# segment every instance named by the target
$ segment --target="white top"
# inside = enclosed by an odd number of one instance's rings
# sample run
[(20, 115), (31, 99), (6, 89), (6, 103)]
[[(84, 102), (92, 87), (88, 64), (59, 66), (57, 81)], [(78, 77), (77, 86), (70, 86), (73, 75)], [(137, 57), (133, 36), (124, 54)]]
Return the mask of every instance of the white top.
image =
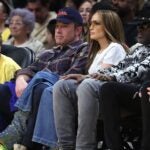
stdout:
[[(27, 47), (31, 49), (35, 52), (35, 54), (39, 53), (44, 50), (45, 50), (45, 49), (42, 43), (39, 41), (35, 39), (31, 38), (28, 39), (30, 40), (28, 40), (22, 44), (15, 46), (18, 47)], [(13, 37), (6, 42), (4, 43), (8, 45), (13, 45), (14, 38)]]
[(126, 55), (126, 53), (124, 49), (121, 44), (116, 43), (112, 42), (111, 42), (108, 47), (101, 52), (101, 54), (99, 51), (96, 55), (94, 59), (92, 64), (91, 65), (88, 71), (89, 75), (90, 74), (98, 72), (98, 70), (105, 69), (101, 67), (101, 64), (108, 64), (117, 65), (120, 61), (124, 59)]

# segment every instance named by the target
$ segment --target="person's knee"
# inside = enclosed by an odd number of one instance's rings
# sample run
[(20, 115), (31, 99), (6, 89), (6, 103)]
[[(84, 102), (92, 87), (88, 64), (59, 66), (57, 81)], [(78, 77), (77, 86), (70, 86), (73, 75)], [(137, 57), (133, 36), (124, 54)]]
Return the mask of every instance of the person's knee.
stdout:
[(101, 93), (110, 93), (108, 92), (112, 91), (113, 87), (114, 87), (114, 83), (108, 82), (107, 82), (101, 86)]
[(78, 87), (77, 92), (82, 92), (84, 90), (91, 92), (94, 90), (94, 92), (96, 88), (99, 83), (97, 83), (99, 82), (94, 79), (86, 79), (82, 81), (82, 82)]
[(73, 80), (58, 80), (60, 81), (56, 82), (53, 88), (53, 94), (57, 96), (57, 94), (62, 93), (69, 95), (68, 94), (70, 95), (70, 93), (74, 93), (74, 92), (76, 89), (77, 84), (75, 82), (77, 81)]
[(65, 80), (60, 80), (56, 82), (53, 87), (53, 92), (54, 94), (58, 92), (56, 91), (61, 91), (59, 90), (63, 88), (61, 87), (64, 87), (65, 82), (64, 84)]

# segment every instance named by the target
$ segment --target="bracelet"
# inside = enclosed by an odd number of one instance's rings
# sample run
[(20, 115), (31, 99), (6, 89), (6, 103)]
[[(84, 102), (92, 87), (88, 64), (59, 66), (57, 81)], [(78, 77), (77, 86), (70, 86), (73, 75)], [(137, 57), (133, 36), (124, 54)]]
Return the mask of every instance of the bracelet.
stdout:
[(85, 80), (86, 78), (90, 78), (92, 76), (88, 75), (86, 75), (84, 76)]

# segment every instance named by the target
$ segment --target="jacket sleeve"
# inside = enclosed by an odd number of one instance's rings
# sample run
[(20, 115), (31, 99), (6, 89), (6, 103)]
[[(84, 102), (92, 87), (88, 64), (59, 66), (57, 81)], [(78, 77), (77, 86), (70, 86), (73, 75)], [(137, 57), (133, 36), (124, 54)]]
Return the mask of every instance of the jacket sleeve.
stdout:
[(150, 56), (148, 56), (145, 60), (139, 63), (137, 63), (128, 67), (127, 68), (123, 70), (119, 70), (119, 71), (113, 74), (118, 82), (132, 82), (133, 79), (137, 77), (139, 77), (140, 79), (141, 74), (150, 68)]
[(34, 62), (26, 68), (24, 68), (20, 70), (16, 73), (16, 77), (20, 75), (26, 75), (30, 77), (31, 78), (39, 71), (40, 71), (45, 68), (48, 64), (49, 61), (54, 55), (53, 51), (49, 50), (43, 52), (36, 58), (35, 62)]

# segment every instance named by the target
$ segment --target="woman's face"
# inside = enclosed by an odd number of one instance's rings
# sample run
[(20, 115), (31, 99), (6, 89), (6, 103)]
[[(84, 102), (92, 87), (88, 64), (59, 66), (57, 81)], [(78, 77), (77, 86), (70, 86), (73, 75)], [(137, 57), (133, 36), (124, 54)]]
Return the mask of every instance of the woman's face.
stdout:
[(103, 23), (102, 18), (102, 16), (100, 14), (96, 13), (92, 16), (90, 23), (90, 37), (93, 41), (94, 40), (98, 41), (104, 38), (106, 38), (106, 36)]
[(4, 23), (6, 19), (7, 14), (4, 12), (3, 4), (0, 2), (0, 23)]
[(79, 8), (80, 15), (81, 15), (83, 19), (83, 23), (85, 24), (89, 21), (89, 17), (92, 6), (92, 3), (91, 3), (87, 1), (85, 1)]
[(22, 20), (22, 17), (18, 16), (15, 16), (11, 18), (9, 28), (10, 26), (11, 34), (13, 37), (27, 36), (28, 35), (28, 31), (26, 26), (24, 24)]

